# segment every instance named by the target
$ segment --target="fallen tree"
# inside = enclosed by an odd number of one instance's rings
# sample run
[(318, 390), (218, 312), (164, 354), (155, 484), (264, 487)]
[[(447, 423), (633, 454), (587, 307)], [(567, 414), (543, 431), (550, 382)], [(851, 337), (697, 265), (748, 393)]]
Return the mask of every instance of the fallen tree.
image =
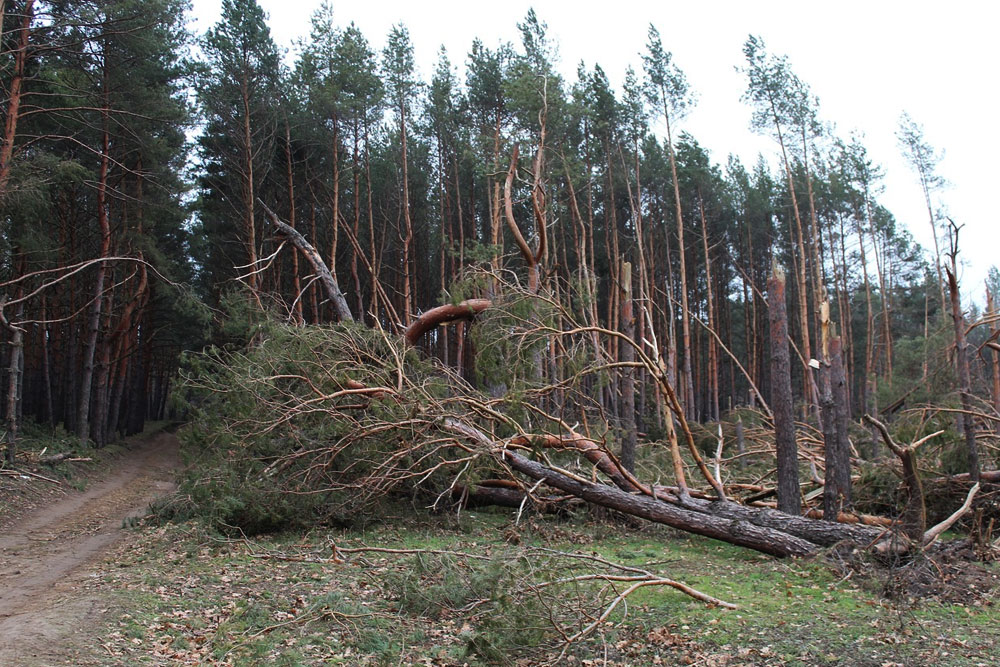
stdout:
[[(810, 556), (838, 543), (898, 553), (922, 549), (940, 534), (940, 529), (896, 532), (885, 527), (820, 521), (767, 508), (745, 506), (728, 500), (719, 476), (712, 474), (702, 458), (655, 347), (637, 343), (619, 333), (580, 323), (571, 309), (547, 294), (505, 285), (491, 275), (495, 297), (442, 306), (421, 315), (401, 337), (355, 324), (310, 329), (273, 323), (254, 349), (226, 353), (215, 351), (201, 358), (185, 376), (202, 418), (198, 437), (240, 473), (237, 492), (261, 494), (240, 508), (251, 513), (295, 499), (289, 513), (298, 518), (311, 513), (347, 521), (360, 517), (392, 494), (477, 501), (520, 507), (545, 503), (536, 494), (540, 483), (595, 505), (777, 556)], [(626, 470), (613, 453), (614, 438), (592, 389), (609, 370), (608, 360), (594, 353), (593, 337), (613, 337), (634, 349), (633, 367), (644, 369), (662, 395), (668, 424), (666, 445), (673, 461), (674, 486), (648, 485)], [(478, 315), (489, 319), (490, 332), (505, 343), (504, 352), (524, 358), (504, 360), (509, 368), (538, 358), (538, 345), (556, 345), (572, 373), (556, 380), (533, 373), (510, 379), (506, 395), (487, 397), (450, 369), (420, 355), (412, 345), (433, 326)], [(712, 496), (692, 487), (686, 476), (688, 467), (700, 473)], [(499, 477), (509, 483), (482, 486), (476, 480)], [(223, 520), (238, 525), (240, 516), (226, 515)], [(546, 410), (547, 405), (562, 406), (558, 414)], [(295, 246), (308, 253), (303, 238)], [(231, 508), (234, 503), (218, 501), (221, 508)]]

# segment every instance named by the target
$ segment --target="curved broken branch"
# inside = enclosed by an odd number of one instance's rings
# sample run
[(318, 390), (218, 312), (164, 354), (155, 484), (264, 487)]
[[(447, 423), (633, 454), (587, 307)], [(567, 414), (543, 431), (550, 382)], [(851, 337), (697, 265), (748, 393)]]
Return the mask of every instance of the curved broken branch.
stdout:
[(460, 320), (470, 320), (491, 306), (492, 302), (487, 299), (469, 299), (457, 304), (447, 304), (433, 308), (423, 313), (413, 321), (404, 333), (404, 337), (409, 345), (415, 345), (422, 336), (437, 326)]

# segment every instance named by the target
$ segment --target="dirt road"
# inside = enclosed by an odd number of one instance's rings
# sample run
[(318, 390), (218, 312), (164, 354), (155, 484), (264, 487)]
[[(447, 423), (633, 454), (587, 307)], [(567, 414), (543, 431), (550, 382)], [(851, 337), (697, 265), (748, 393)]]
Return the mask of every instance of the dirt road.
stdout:
[(30, 513), (6, 528), (0, 536), (0, 665), (34, 665), (87, 664), (86, 656), (99, 641), (90, 632), (104, 609), (100, 590), (95, 587), (96, 569), (110, 548), (129, 534), (123, 530), (127, 518), (144, 514), (152, 500), (171, 491), (174, 486), (173, 479), (179, 464), (177, 439), (172, 433), (159, 433), (126, 454), (115, 466), (114, 472), (85, 491), (70, 494)]

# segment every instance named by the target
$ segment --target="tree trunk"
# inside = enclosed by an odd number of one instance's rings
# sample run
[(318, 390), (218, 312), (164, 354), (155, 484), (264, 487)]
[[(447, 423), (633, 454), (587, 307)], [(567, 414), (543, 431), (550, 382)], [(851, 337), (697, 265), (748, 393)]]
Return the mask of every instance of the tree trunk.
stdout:
[(785, 299), (785, 275), (775, 262), (768, 284), (768, 298), (771, 350), (771, 406), (774, 417), (777, 463), (778, 487), (778, 508), (783, 512), (796, 515), (801, 514), (801, 503), (797, 451), (791, 385), (788, 333)]
[[(635, 473), (635, 463), (637, 439), (635, 413), (635, 368), (627, 365), (634, 361), (635, 351), (631, 345), (623, 344), (621, 352), (621, 361), (626, 365), (622, 371), (622, 391), (623, 395), (622, 418), (623, 436), (621, 448), (621, 461), (626, 470), (631, 473)], [(622, 266), (621, 280), (622, 300), (622, 333), (632, 341), (635, 337), (635, 319), (633, 311), (632, 290), (632, 264), (626, 261)]]
[(636, 495), (603, 484), (582, 482), (557, 472), (506, 449), (503, 454), (508, 465), (516, 471), (597, 505), (697, 534), (702, 535), (777, 556), (810, 556), (818, 551), (816, 545), (805, 540), (771, 529), (755, 526), (743, 520), (726, 518), (687, 510), (648, 496)]
[(403, 238), (403, 288), (404, 304), (403, 323), (408, 327), (412, 319), (413, 307), (413, 299), (411, 287), (410, 261), (413, 239), (413, 230), (411, 218), (409, 199), (408, 168), (406, 119), (405, 114), (405, 105), (400, 103), (400, 122), (402, 161), (402, 203), (405, 228), (405, 234)]
[(241, 89), (243, 108), (242, 130), (243, 170), (244, 241), (246, 245), (249, 269), (248, 278), (248, 286), (252, 293), (256, 293), (259, 288), (260, 281), (257, 271), (257, 260), (255, 206), (256, 198), (254, 177), (254, 153), (249, 93), (245, 81)]
[(354, 321), (346, 300), (330, 270), (326, 266), (318, 252), (301, 234), (292, 227), (278, 218), (271, 210), (261, 203), (265, 212), (279, 232), (288, 238), (309, 262), (324, 288), (327, 297), (333, 305), (336, 314), (340, 321)]
[(840, 513), (851, 506), (850, 445), (848, 438), (848, 413), (846, 383), (840, 337), (834, 337), (830, 340), (827, 364), (823, 371), (824, 434), (825, 454), (824, 519), (835, 522)]
[[(993, 349), (991, 359), (992, 381), (992, 392), (993, 406), (996, 412), (1000, 415), (1000, 351)], [(994, 297), (992, 292), (987, 284), (986, 294), (987, 298), (987, 308), (988, 316), (992, 318), (996, 318), (996, 311)]]
[[(289, 201), (289, 214), (288, 225), (294, 229), (296, 222), (296, 216), (293, 169), (289, 120), (285, 117), (285, 146), (286, 168), (286, 184)], [(294, 312), (295, 322), (300, 325), (305, 324), (303, 298), (300, 281), (299, 270), (298, 253), (292, 253), (292, 288), (294, 296)]]
[(690, 315), (687, 285), (686, 258), (686, 249), (684, 237), (683, 218), (675, 156), (673, 148), (670, 121), (669, 116), (665, 114), (667, 134), (668, 155), (674, 192), (675, 210), (678, 238), (678, 248), (680, 265), (679, 272), (681, 283), (682, 337), (684, 358), (683, 363), (683, 390), (685, 412), (689, 421), (694, 421), (694, 393), (692, 363), (692, 354), (690, 324)]
[[(718, 350), (714, 337), (710, 334), (707, 338), (708, 352), (708, 387), (710, 396), (708, 421), (717, 421), (720, 415), (719, 394), (719, 383)], [(704, 202), (699, 193), (699, 204), (705, 265), (707, 298), (707, 311), (708, 329), (717, 334), (714, 310), (714, 299), (712, 283), (711, 261), (707, 235), (707, 226), (704, 208)]]
[[(963, 411), (962, 420), (970, 478), (973, 484), (979, 482), (980, 468), (978, 450), (976, 442), (974, 421), (972, 417), (971, 382), (965, 334), (965, 324), (960, 302), (959, 289), (955, 272), (956, 268), (955, 254), (953, 246), (952, 267), (946, 268), (949, 286), (956, 352), (956, 366)], [(957, 246), (957, 232), (955, 232), (956, 239), (953, 245)]]
[[(6, 433), (4, 439), (6, 444), (5, 459), (8, 465), (13, 465), (16, 453), (20, 422), (19, 415), (20, 400), (23, 383), (23, 365), (24, 329), (17, 323), (23, 316), (24, 302), (19, 300), (15, 313), (15, 319), (14, 323), (9, 322), (2, 310), (2, 303), (0, 303), (0, 318), (4, 327), (10, 334), (10, 346), (5, 417)], [(18, 299), (23, 298), (23, 287), (19, 287), (16, 293)], [(19, 265), (23, 268), (23, 260)]]
[[(20, 109), (23, 93), (23, 86), (31, 26), (34, 14), (34, 0), (26, 0), (14, 54), (14, 62), (12, 74), (6, 93), (7, 103), (5, 118), (4, 134), (0, 146), (0, 200), (5, 197), (9, 180), (17, 127), (20, 115)], [(0, 10), (0, 22), (3, 18), (3, 10)]]
[[(95, 278), (92, 307), (87, 326), (87, 335), (84, 347), (83, 370), (80, 383), (80, 392), (76, 423), (76, 434), (82, 444), (86, 442), (90, 434), (89, 418), (95, 357), (104, 297), (104, 286), (107, 270), (106, 261), (97, 262), (97, 274)], [(103, 135), (100, 172), (97, 187), (97, 215), (101, 237), (100, 257), (105, 258), (110, 256), (111, 234), (106, 197), (108, 184), (110, 138), (109, 131), (109, 111), (106, 106), (102, 111)]]

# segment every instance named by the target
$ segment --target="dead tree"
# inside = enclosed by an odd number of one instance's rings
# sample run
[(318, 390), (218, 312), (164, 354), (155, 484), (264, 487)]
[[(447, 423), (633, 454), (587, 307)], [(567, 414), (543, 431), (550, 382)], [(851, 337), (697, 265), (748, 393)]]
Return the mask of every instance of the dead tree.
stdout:
[(965, 323), (962, 311), (957, 276), (957, 263), (959, 226), (949, 219), (950, 227), (949, 239), (950, 243), (949, 255), (951, 266), (946, 267), (951, 306), (951, 312), (954, 328), (955, 348), (955, 361), (962, 407), (964, 414), (961, 415), (962, 429), (964, 433), (968, 468), (971, 480), (975, 483), (979, 481), (980, 468), (974, 421), (972, 417), (971, 383), (967, 348), (965, 334)]
[(771, 406), (774, 415), (778, 484), (778, 506), (781, 511), (796, 515), (801, 513), (801, 503), (791, 381), (790, 353), (788, 347), (788, 329), (785, 298), (785, 274), (775, 262), (768, 280), (768, 300), (771, 348), (771, 383), (772, 387)]
[[(899, 540), (886, 527), (818, 521), (792, 513), (731, 503), (698, 455), (681, 407), (659, 358), (650, 357), (644, 347), (617, 331), (580, 324), (553, 295), (507, 287), (517, 296), (545, 301), (568, 327), (562, 330), (523, 313), (500, 334), (506, 338), (552, 339), (563, 349), (589, 350), (591, 335), (611, 336), (634, 351), (635, 364), (656, 381), (706, 483), (716, 489), (716, 499), (685, 485), (671, 487), (641, 482), (614, 456), (615, 442), (589, 436), (584, 415), (581, 431), (545, 410), (546, 396), (553, 391), (576, 391), (576, 400), (588, 401), (599, 411), (599, 399), (589, 396), (594, 375), (608, 370), (602, 358), (553, 386), (534, 389), (518, 408), (531, 414), (531, 423), (560, 429), (559, 433), (530, 432), (523, 417), (505, 411), (504, 401), (483, 396), (446, 366), (414, 364), (414, 355), (406, 353), (418, 330), (402, 339), (381, 330), (340, 327), (311, 330), (290, 326), (282, 330), (288, 341), (273, 336), (242, 355), (261, 354), (268, 364), (245, 363), (246, 376), (221, 352), (209, 353), (219, 371), (200, 378), (200, 388), (212, 397), (243, 390), (253, 396), (253, 415), (220, 416), (234, 443), (285, 440), (301, 445), (277, 457), (268, 443), (267, 483), (272, 490), (286, 488), (291, 492), (321, 489), (339, 492), (347, 508), (398, 490), (404, 483), (415, 492), (434, 492), (438, 498), (490, 498), (507, 505), (533, 502), (542, 483), (582, 501), (777, 556), (810, 556), (840, 542), (892, 551), (908, 550), (917, 545), (916, 534)], [(464, 474), (485, 467), (493, 475), (503, 470), (511, 477), (480, 492)], [(348, 425), (339, 438), (315, 440), (307, 433), (319, 420)], [(455, 314), (467, 318), (474, 310), (468, 305), (428, 312), (420, 331)], [(509, 301), (499, 292), (495, 300), (477, 305), (502, 308)], [(235, 443), (231, 455), (240, 459), (247, 456)], [(779, 289), (772, 293), (773, 303), (783, 303)], [(280, 374), (271, 372), (275, 366), (290, 369)], [(451, 483), (441, 488), (441, 480), (450, 477)], [(307, 362), (297, 362), (304, 349)], [(293, 476), (281, 480), (285, 469)]]
[(851, 501), (850, 460), (850, 445), (848, 439), (848, 414), (846, 380), (844, 371), (841, 338), (832, 334), (834, 325), (830, 320), (830, 309), (828, 300), (820, 305), (820, 329), (823, 364), (819, 375), (820, 381), (822, 428), (824, 439), (825, 474), (823, 500), (823, 515), (826, 520), (837, 521), (842, 511), (849, 507)]

